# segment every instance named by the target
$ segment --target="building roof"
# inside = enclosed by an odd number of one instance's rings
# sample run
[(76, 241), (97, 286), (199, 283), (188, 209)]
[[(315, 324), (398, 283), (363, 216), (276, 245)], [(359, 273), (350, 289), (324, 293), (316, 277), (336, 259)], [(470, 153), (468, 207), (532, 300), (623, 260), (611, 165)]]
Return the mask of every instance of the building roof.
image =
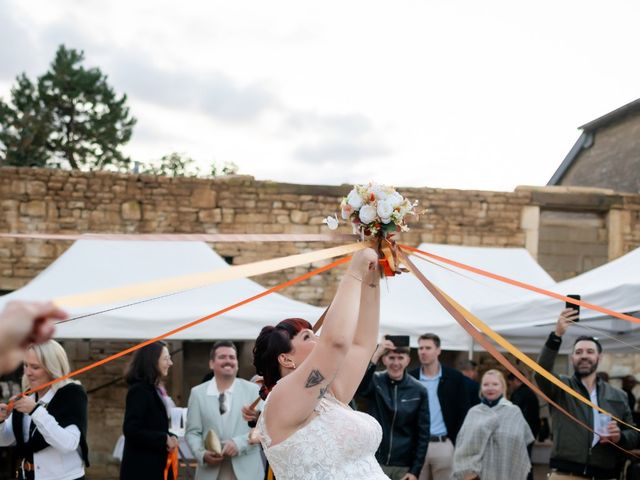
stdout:
[(640, 98), (639, 98), (602, 116), (595, 119), (579, 127), (582, 131), (580, 136), (549, 181), (546, 185), (559, 185), (565, 174), (569, 169), (582, 150), (590, 147), (593, 143), (594, 132), (598, 129), (625, 118), (630, 115), (640, 112)]

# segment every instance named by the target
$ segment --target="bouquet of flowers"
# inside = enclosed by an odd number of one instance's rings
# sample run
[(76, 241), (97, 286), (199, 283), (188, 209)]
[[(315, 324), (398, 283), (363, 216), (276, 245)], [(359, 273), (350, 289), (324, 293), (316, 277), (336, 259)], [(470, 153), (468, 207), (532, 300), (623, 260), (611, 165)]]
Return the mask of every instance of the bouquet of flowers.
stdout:
[[(362, 238), (369, 237), (377, 237), (384, 238), (396, 232), (409, 230), (406, 221), (407, 217), (415, 215), (418, 202), (412, 202), (402, 196), (392, 187), (370, 183), (366, 185), (356, 185), (342, 201), (340, 206), (342, 219), (351, 221), (355, 233), (359, 233)], [(330, 229), (337, 229), (339, 219), (335, 216), (326, 218), (325, 222)]]

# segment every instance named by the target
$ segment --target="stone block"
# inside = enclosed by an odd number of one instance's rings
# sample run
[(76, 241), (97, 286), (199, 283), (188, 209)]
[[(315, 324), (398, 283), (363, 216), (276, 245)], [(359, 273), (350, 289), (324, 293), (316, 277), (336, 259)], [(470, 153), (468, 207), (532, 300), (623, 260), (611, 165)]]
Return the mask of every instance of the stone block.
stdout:
[(121, 214), (123, 220), (132, 220), (136, 221), (141, 220), (142, 216), (142, 211), (140, 203), (136, 201), (128, 201), (121, 204)]
[(309, 214), (310, 213), (297, 210), (292, 210), (290, 216), (292, 223), (297, 224), (304, 224), (308, 223), (309, 219)]
[(46, 214), (46, 202), (39, 200), (34, 200), (22, 204), (20, 208), (20, 213), (27, 216), (34, 217), (44, 217)]
[(27, 194), (31, 197), (42, 197), (46, 195), (47, 189), (47, 185), (42, 181), (30, 181), (26, 183), (26, 188)]
[(192, 192), (190, 200), (191, 206), (198, 208), (207, 209), (211, 209), (216, 207), (216, 191), (209, 187), (198, 187)]
[(200, 210), (198, 213), (198, 221), (202, 223), (220, 223), (222, 220), (222, 213), (221, 209), (217, 208), (218, 209), (214, 209)]

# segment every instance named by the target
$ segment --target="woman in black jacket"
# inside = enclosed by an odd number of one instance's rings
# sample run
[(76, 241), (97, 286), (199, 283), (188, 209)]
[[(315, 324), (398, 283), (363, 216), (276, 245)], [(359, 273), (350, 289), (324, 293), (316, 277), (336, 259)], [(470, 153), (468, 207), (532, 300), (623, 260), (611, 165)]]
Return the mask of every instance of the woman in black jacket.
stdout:
[[(166, 377), (172, 364), (169, 352), (164, 342), (155, 342), (135, 352), (127, 371), (126, 378), (129, 388), (127, 396), (123, 429), (125, 441), (120, 473), (120, 480), (137, 480), (141, 479), (158, 480), (164, 479), (164, 474), (167, 463), (168, 453), (179, 446), (177, 438), (169, 432), (169, 420), (167, 408), (163, 397), (165, 396), (159, 385), (161, 378)], [(167, 478), (173, 479), (172, 472), (169, 468)]]
[(85, 469), (89, 464), (86, 438), (87, 430), (87, 395), (79, 383), (66, 379), (47, 387), (50, 381), (66, 376), (70, 370), (67, 356), (62, 346), (53, 340), (41, 344), (29, 346), (25, 352), (23, 386), (26, 389), (38, 389), (35, 393), (14, 398), (14, 410), (10, 413), (7, 405), (0, 403), (0, 446), (15, 445), (17, 453), (20, 459), (17, 478), (31, 480), (78, 480), (84, 478)]

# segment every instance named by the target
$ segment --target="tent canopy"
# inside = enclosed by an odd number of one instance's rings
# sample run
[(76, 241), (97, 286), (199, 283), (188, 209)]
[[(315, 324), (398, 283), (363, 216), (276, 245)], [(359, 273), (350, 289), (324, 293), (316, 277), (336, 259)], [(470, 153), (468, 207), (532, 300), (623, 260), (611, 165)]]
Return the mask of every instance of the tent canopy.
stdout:
[[(412, 336), (413, 345), (417, 344), (417, 336), (427, 332), (435, 333), (442, 339), (442, 348), (450, 350), (468, 350), (471, 345), (471, 338), (440, 305), (412, 274), (403, 274), (389, 280), (388, 286), (382, 285), (381, 326), (382, 333)], [(525, 248), (497, 248), (444, 245), (424, 243), (419, 246), (420, 250), (504, 276), (546, 288), (553, 288), (556, 282), (543, 270)], [(429, 280), (467, 309), (473, 312), (482, 307), (490, 308), (494, 304), (526, 296), (526, 292), (518, 288), (436, 261), (428, 262), (414, 256), (413, 262)], [(520, 321), (517, 317), (508, 322)], [(493, 329), (493, 323), (488, 322)]]
[[(640, 271), (640, 247), (627, 254), (606, 264), (570, 279), (559, 282), (552, 291), (562, 294), (580, 294), (583, 301), (602, 306), (618, 312), (636, 314), (640, 309), (640, 277), (637, 272)], [(477, 313), (484, 320), (490, 321), (492, 325), (499, 325), (503, 335), (510, 341), (525, 350), (539, 349), (555, 323), (560, 312), (564, 307), (564, 303), (555, 299), (531, 293), (522, 298), (512, 300), (481, 309)], [(570, 328), (563, 343), (563, 351), (570, 349), (576, 336), (587, 335), (598, 337), (606, 351), (624, 350), (630, 351), (640, 347), (640, 325), (608, 316), (593, 310), (581, 308), (580, 322)], [(518, 319), (514, 324), (510, 324), (512, 319)]]
[[(121, 241), (79, 240), (39, 275), (24, 287), (0, 298), (0, 306), (12, 299), (40, 300), (189, 274), (228, 268), (228, 264), (203, 242)], [(56, 338), (148, 339), (265, 291), (258, 283), (248, 279), (239, 279), (188, 291), (144, 303), (137, 304), (60, 324), (56, 330)], [(277, 293), (273, 293), (262, 298), (174, 335), (171, 339), (189, 339), (208, 340), (226, 338), (237, 340), (255, 339), (263, 326), (273, 324), (286, 317), (302, 317), (314, 322), (322, 313), (323, 309), (293, 300)], [(103, 310), (117, 305), (73, 309), (69, 312), (73, 317)]]

